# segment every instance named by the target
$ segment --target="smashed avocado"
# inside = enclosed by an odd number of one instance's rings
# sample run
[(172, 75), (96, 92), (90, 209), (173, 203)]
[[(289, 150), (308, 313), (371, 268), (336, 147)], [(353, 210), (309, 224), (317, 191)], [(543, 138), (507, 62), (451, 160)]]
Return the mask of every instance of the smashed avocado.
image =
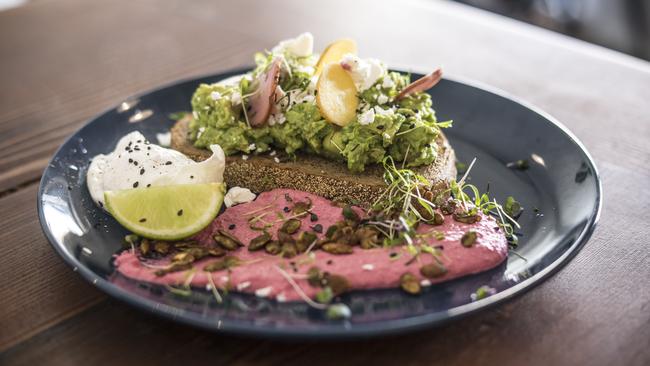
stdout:
[(424, 165), (434, 162), (438, 154), (435, 141), (440, 132), (440, 128), (449, 126), (450, 122), (437, 122), (428, 93), (417, 93), (394, 103), (394, 98), (410, 81), (410, 76), (394, 72), (386, 72), (369, 88), (358, 93), (360, 101), (356, 120), (341, 128), (323, 119), (315, 100), (316, 80), (314, 76), (315, 56), (297, 57), (285, 52), (282, 72), (278, 86), (282, 93), (276, 93), (276, 105), (265, 126), (252, 128), (248, 122), (248, 103), (256, 88), (258, 76), (263, 73), (277, 54), (269, 53), (256, 55), (256, 68), (238, 80), (213, 84), (200, 84), (191, 100), (193, 119), (190, 125), (190, 138), (196, 147), (207, 148), (212, 144), (220, 144), (226, 155), (243, 154), (264, 154), (279, 150), (294, 158), (298, 152), (315, 154), (346, 163), (350, 171), (362, 173), (367, 165), (380, 163), (387, 155), (409, 167)]

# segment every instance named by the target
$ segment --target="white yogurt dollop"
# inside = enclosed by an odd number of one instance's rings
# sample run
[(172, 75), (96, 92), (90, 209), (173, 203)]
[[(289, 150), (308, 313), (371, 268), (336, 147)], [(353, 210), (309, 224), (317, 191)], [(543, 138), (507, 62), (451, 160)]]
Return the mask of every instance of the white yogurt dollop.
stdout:
[(120, 139), (114, 151), (106, 155), (101, 154), (94, 157), (89, 167), (87, 175), (87, 186), (94, 201), (104, 207), (104, 192), (107, 191), (179, 184), (190, 184), (223, 182), (223, 173), (225, 166), (225, 154), (219, 145), (210, 145), (213, 155), (207, 160), (197, 163), (176, 150), (169, 149), (150, 143), (139, 131), (134, 131)]

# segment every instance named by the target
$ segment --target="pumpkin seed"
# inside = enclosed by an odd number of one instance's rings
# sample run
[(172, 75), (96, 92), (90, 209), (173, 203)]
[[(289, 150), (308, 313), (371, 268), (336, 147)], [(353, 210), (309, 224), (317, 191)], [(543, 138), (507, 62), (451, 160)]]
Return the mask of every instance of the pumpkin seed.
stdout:
[(347, 205), (343, 207), (342, 214), (345, 219), (350, 220), (355, 222), (359, 222), (360, 218), (356, 212), (354, 211), (350, 205)]
[(170, 245), (168, 242), (160, 241), (156, 241), (154, 244), (154, 251), (162, 255), (166, 255), (168, 254), (170, 249)]
[(202, 270), (209, 272), (214, 272), (223, 270), (235, 267), (235, 266), (239, 265), (240, 261), (237, 257), (233, 256), (227, 256), (219, 260), (211, 263), (205, 266)]
[(218, 234), (216, 234), (213, 238), (217, 244), (218, 244), (225, 249), (231, 251), (238, 249), (239, 246), (237, 242), (234, 241), (230, 238), (226, 236)]
[(292, 258), (296, 256), (297, 255), (297, 251), (296, 244), (291, 242), (286, 242), (282, 244), (281, 253), (283, 258)]
[(301, 225), (301, 221), (297, 219), (290, 219), (285, 222), (284, 223), (280, 229), (282, 231), (289, 234), (293, 234), (298, 231)]
[(193, 247), (183, 251), (194, 258), (194, 261), (201, 259), (209, 255), (208, 248), (204, 247)]
[(281, 244), (288, 243), (294, 243), (295, 245), (295, 239), (289, 234), (283, 231), (279, 230), (277, 234), (278, 238), (278, 240)]
[(226, 253), (227, 252), (222, 249), (217, 247), (213, 248), (208, 248), (208, 255), (215, 257), (220, 257), (225, 255)]
[(481, 220), (481, 216), (477, 213), (467, 212), (457, 212), (453, 214), (454, 221), (455, 220), (464, 223), (468, 224), (472, 224), (480, 221)]
[(444, 217), (441, 213), (436, 211), (434, 214), (433, 219), (433, 224), (436, 225), (442, 225), (444, 222)]
[(315, 213), (311, 213), (310, 216), (310, 221), (313, 222), (318, 221), (318, 217)]
[(140, 248), (140, 252), (143, 256), (147, 256), (150, 250), (151, 246), (149, 239), (143, 238), (140, 243), (139, 250)]
[(400, 278), (400, 286), (402, 290), (408, 293), (413, 295), (421, 293), (421, 287), (419, 282), (416, 277), (411, 272), (405, 272)]
[(300, 252), (304, 252), (313, 242), (317, 240), (317, 235), (311, 232), (305, 231), (300, 233), (297, 242), (298, 249)]
[(251, 251), (256, 251), (261, 249), (271, 240), (271, 236), (269, 233), (265, 232), (264, 233), (252, 239), (250, 243), (249, 242), (248, 250)]
[(463, 235), (461, 239), (461, 243), (463, 246), (468, 248), (473, 246), (476, 241), (477, 237), (477, 232), (470, 230)]
[(292, 212), (296, 215), (303, 215), (307, 213), (311, 208), (312, 204), (311, 200), (308, 197), (307, 202), (301, 201), (297, 202), (294, 204)]
[(173, 263), (169, 266), (166, 268), (157, 270), (153, 273), (157, 276), (163, 276), (169, 273), (181, 271), (188, 270), (192, 268), (192, 264), (190, 263), (183, 262), (179, 263)]
[(323, 226), (321, 224), (317, 224), (312, 227), (312, 230), (317, 233), (322, 233), (323, 231)]
[(334, 224), (327, 229), (325, 236), (329, 239), (331, 239), (335, 233), (339, 230), (339, 226), (336, 224)]
[(338, 255), (345, 254), (350, 254), (354, 251), (353, 250), (352, 246), (342, 243), (334, 242), (336, 243), (327, 243), (322, 246), (322, 249), (326, 252), (332, 254)]
[(195, 259), (190, 253), (186, 252), (176, 253), (172, 258), (172, 262), (185, 263), (190, 263), (194, 262)]
[(277, 241), (269, 241), (265, 246), (265, 250), (268, 254), (275, 255), (280, 253), (281, 251), (281, 247), (279, 242)]
[(447, 269), (442, 264), (438, 263), (432, 263), (424, 265), (420, 268), (420, 273), (424, 276), (428, 278), (434, 278), (442, 276), (447, 273)]
[(234, 242), (238, 246), (242, 247), (245, 245), (239, 241), (239, 239), (234, 236), (229, 232), (224, 230), (218, 230), (218, 232), (219, 234), (228, 238)]

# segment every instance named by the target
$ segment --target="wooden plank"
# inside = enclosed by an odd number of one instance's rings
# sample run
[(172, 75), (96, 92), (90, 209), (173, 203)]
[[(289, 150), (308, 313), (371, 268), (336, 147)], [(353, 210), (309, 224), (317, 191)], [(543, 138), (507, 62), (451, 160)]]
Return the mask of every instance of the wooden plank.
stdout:
[[(89, 118), (133, 94), (173, 80), (235, 67), (250, 62), (252, 53), (264, 46), (253, 38), (205, 21), (194, 22), (162, 12), (158, 7), (135, 2), (124, 7), (108, 2), (78, 3), (44, 2), (13, 10), (8, 14), (0, 13), (0, 78), (4, 82), (0, 93), (0, 162), (0, 192), (38, 177), (51, 155), (64, 139)], [(178, 30), (171, 34), (166, 29)], [(75, 18), (74, 22), (62, 21)]]
[(0, 199), (0, 241), (4, 252), (0, 259), (0, 314), (0, 352), (5, 349), (71, 316), (106, 297), (84, 281), (67, 266), (56, 254), (44, 237), (40, 228), (35, 207), (37, 187), (35, 184), (23, 190)]

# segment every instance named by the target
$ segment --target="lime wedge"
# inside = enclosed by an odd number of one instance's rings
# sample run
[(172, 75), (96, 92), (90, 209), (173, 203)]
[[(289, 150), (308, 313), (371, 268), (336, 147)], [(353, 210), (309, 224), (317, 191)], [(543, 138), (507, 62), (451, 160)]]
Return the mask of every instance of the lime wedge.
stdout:
[(219, 212), (224, 198), (225, 186), (221, 183), (210, 183), (208, 184), (189, 184), (162, 186), (105, 192), (105, 200), (107, 209), (119, 223), (134, 233), (147, 238), (163, 240), (177, 240), (193, 235), (209, 225)]

